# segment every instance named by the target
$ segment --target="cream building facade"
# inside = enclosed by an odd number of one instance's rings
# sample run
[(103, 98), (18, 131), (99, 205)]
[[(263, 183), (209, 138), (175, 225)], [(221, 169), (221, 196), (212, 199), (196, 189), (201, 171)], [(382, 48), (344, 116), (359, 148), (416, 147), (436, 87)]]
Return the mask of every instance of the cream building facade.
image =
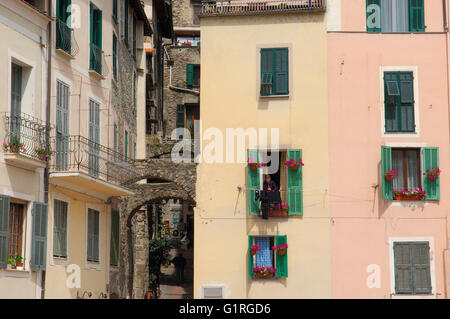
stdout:
[[(327, 85), (326, 53), (327, 49), (325, 1), (292, 1), (290, 6), (270, 6), (263, 1), (253, 1), (235, 6), (219, 5), (213, 1), (203, 4), (201, 22), (201, 84), (203, 151), (203, 160), (197, 169), (194, 268), (194, 298), (331, 298), (330, 240), (329, 179)], [(236, 141), (232, 148), (235, 158), (228, 161), (225, 139), (227, 128), (279, 130), (279, 151), (271, 153), (280, 163), (280, 167), (271, 177), (280, 186), (282, 203), (290, 206), (290, 212), (276, 212), (271, 215), (283, 216), (264, 219), (260, 216), (260, 205), (255, 199), (255, 192), (262, 189), (262, 175), (269, 172), (264, 169), (253, 170), (247, 163), (250, 157), (263, 163), (265, 151), (276, 146), (269, 135), (266, 145), (263, 140), (246, 139), (243, 148)], [(253, 269), (261, 266), (276, 267), (275, 273), (262, 278)], [(291, 158), (295, 160), (302, 159), (305, 165), (295, 171), (282, 165)], [(217, 155), (211, 148), (211, 140), (223, 138), (223, 154)], [(283, 256), (272, 250), (272, 245), (280, 245), (288, 243), (287, 253)], [(247, 157), (239, 162), (235, 154), (244, 151)], [(251, 245), (257, 245), (262, 249), (253, 256)], [(208, 154), (217, 158), (217, 163), (207, 159)], [(217, 128), (221, 133), (211, 133), (210, 128)]]

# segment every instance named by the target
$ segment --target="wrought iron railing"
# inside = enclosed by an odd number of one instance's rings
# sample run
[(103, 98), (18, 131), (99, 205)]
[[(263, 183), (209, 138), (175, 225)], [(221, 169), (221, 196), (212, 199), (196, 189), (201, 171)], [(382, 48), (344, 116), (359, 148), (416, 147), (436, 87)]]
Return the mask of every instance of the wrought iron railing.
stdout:
[(52, 128), (51, 125), (41, 120), (27, 114), (14, 115), (9, 113), (4, 113), (5, 134), (3, 144), (2, 146), (5, 153), (17, 153), (32, 158), (38, 159), (39, 155), (38, 154), (39, 150), (50, 150), (49, 146), (46, 142), (46, 136)]
[(266, 13), (279, 13), (291, 11), (322, 10), (326, 10), (326, 0), (227, 0), (229, 1), (204, 0), (202, 3), (202, 9), (201, 14), (206, 16), (221, 15), (234, 15)]
[(59, 135), (52, 138), (51, 142), (55, 152), (52, 159), (50, 167), (52, 173), (81, 172), (96, 178), (118, 185), (124, 185), (128, 181), (136, 178), (139, 174), (134, 165), (134, 159), (126, 158), (122, 154), (118, 153), (111, 149), (101, 145), (81, 136), (65, 136)]
[(91, 43), (90, 46), (90, 70), (92, 70), (101, 75), (105, 77), (108, 75), (108, 69), (106, 63), (104, 54), (101, 47), (100, 47), (93, 43)]
[(66, 52), (72, 56), (76, 56), (79, 52), (79, 47), (77, 43), (75, 38), (73, 29), (68, 26), (63, 20), (57, 19), (56, 22), (56, 49), (60, 49)]

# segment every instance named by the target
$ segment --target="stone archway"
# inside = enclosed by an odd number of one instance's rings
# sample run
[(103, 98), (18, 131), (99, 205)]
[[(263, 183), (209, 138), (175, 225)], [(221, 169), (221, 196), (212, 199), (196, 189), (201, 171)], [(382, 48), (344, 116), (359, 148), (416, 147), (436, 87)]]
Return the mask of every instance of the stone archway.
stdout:
[[(173, 199), (195, 203), (196, 164), (187, 163), (177, 164), (168, 159), (152, 159), (143, 161), (136, 161), (136, 167), (140, 176), (129, 180), (126, 184), (136, 193), (133, 197), (120, 197), (120, 226), (119, 269), (119, 297), (124, 298), (143, 299), (145, 297), (149, 282), (148, 260), (149, 256), (149, 238), (147, 216), (139, 209), (149, 203), (156, 203), (166, 200)], [(133, 252), (131, 245), (132, 232), (131, 228), (133, 218), (135, 218), (135, 243)], [(156, 179), (163, 182), (145, 184), (139, 181)], [(133, 253), (135, 257), (133, 265), (131, 257)]]

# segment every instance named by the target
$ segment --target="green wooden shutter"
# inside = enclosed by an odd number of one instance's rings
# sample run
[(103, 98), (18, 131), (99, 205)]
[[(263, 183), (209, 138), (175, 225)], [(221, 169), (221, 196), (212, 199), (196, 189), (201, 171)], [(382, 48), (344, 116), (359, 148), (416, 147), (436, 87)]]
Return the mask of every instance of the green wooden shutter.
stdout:
[(397, 72), (398, 81), (398, 85), (400, 89), (400, 96), (401, 97), (397, 98), (399, 107), (398, 116), (400, 122), (399, 127), (401, 132), (415, 132), (414, 100), (413, 76), (412, 72)]
[(185, 105), (183, 104), (178, 104), (177, 107), (176, 123), (176, 127), (179, 128), (184, 128), (185, 126)]
[(129, 31), (129, 1), (127, 0), (125, 0), (124, 5), (124, 20), (125, 18), (124, 27), (124, 36), (127, 44), (129, 45), (129, 34), (128, 29)]
[[(424, 147), (422, 153), (423, 151), (423, 172), (425, 173), (427, 169), (438, 168), (439, 166), (439, 148), (435, 147)], [(433, 181), (429, 180), (426, 175), (424, 177), (424, 190), (426, 191), (426, 195), (428, 200), (440, 200), (440, 177)]]
[(381, 18), (382, 20), (381, 11), (381, 0), (366, 0), (366, 16), (367, 32), (381, 32)]
[(45, 203), (33, 202), (32, 243), (32, 247), (31, 270), (46, 270), (47, 234), (47, 225), (48, 205)]
[(88, 228), (87, 233), (88, 231), (87, 246), (87, 261), (98, 262), (99, 260), (99, 212), (92, 209), (88, 209)]
[[(260, 189), (260, 175), (259, 168), (255, 170), (252, 170), (249, 164), (247, 168), (248, 172), (248, 188), (249, 210), (249, 215), (259, 215), (260, 207), (260, 202), (255, 199), (256, 191)], [(258, 161), (259, 159), (259, 150), (248, 150), (248, 158), (252, 158)]]
[(113, 0), (113, 17), (115, 22), (117, 23), (118, 19), (118, 0)]
[(92, 3), (90, 3), (90, 69), (93, 70), (95, 69), (95, 59), (94, 50), (95, 50), (93, 46), (94, 42), (94, 7)]
[(285, 95), (289, 94), (289, 81), (288, 58), (288, 48), (280, 48), (274, 50), (274, 76), (275, 74), (274, 88), (275, 94), (280, 95)]
[[(287, 168), (288, 172), (288, 195), (289, 215), (303, 215), (303, 198), (302, 187), (303, 189), (302, 180), (302, 166), (299, 166), (296, 171)], [(295, 162), (302, 157), (302, 150), (298, 149), (294, 149), (292, 150), (288, 150), (287, 155), (287, 160), (294, 159)]]
[(424, 0), (409, 0), (409, 26), (410, 32), (424, 32), (425, 30), (424, 17)]
[(381, 148), (381, 169), (382, 191), (382, 198), (385, 199), (393, 199), (393, 188), (392, 181), (386, 181), (385, 176), (386, 172), (392, 170), (392, 151), (391, 147), (383, 146)]
[(119, 246), (119, 233), (120, 221), (119, 212), (116, 210), (112, 210), (111, 213), (111, 239), (110, 260), (110, 264), (114, 266), (118, 266)]
[(275, 76), (273, 72), (274, 66), (274, 53), (273, 49), (261, 49), (261, 80), (260, 95), (265, 96), (272, 95), (274, 91), (273, 89), (274, 81)]
[(98, 28), (97, 33), (98, 31), (97, 44), (100, 49), (102, 49), (102, 11), (100, 10), (96, 10), (97, 12), (96, 23)]
[[(288, 277), (288, 253), (286, 250), (286, 254), (284, 256), (280, 256), (276, 253), (276, 274), (277, 278), (284, 277)], [(285, 235), (283, 236), (276, 236), (275, 240), (275, 244), (280, 246), (284, 244), (287, 244), (287, 236)]]
[(113, 34), (113, 75), (116, 80), (117, 78), (117, 38), (115, 34)]
[(429, 248), (429, 242), (413, 242), (415, 243), (410, 243), (413, 275), (414, 293), (417, 294), (432, 294), (431, 279), (430, 265)]
[(67, 211), (68, 205), (66, 202), (55, 200), (54, 205), (53, 236), (53, 256), (67, 257)]
[(254, 277), (253, 266), (253, 257), (250, 252), (251, 252), (251, 245), (253, 245), (254, 238), (253, 236), (249, 236), (248, 239), (248, 246), (249, 266), (249, 277), (252, 278)]
[(0, 195), (0, 268), (6, 268), (7, 264), (8, 254), (9, 228), (10, 201), (10, 196)]
[(194, 78), (194, 64), (187, 64), (186, 67), (186, 85), (189, 86), (193, 86)]
[(400, 294), (413, 294), (413, 270), (411, 266), (411, 256), (409, 243), (394, 243), (393, 249), (394, 249), (395, 278), (395, 293)]

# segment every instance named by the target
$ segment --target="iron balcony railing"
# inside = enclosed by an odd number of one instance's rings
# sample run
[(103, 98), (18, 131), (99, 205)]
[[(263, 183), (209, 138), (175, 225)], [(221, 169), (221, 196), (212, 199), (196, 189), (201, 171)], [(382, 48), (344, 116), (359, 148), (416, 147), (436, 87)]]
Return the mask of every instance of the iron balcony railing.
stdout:
[(134, 165), (134, 160), (129, 158), (125, 158), (124, 155), (81, 136), (68, 136), (58, 135), (50, 140), (55, 152), (52, 159), (50, 167), (52, 173), (59, 173), (80, 172), (110, 183), (118, 185), (125, 185), (129, 180), (133, 180), (138, 176), (138, 172)]
[(104, 53), (103, 54), (102, 48), (91, 42), (90, 47), (90, 70), (92, 70), (106, 78), (107, 74), (108, 76), (108, 70), (106, 65)]
[(56, 22), (56, 49), (60, 49), (72, 56), (76, 56), (79, 52), (79, 48), (75, 38), (73, 29), (68, 26), (63, 20), (57, 19)]
[(230, 0), (226, 1), (204, 0), (202, 3), (202, 9), (201, 14), (205, 16), (224, 15), (235, 15), (271, 13), (280, 13), (294, 11), (307, 11), (318, 10), (322, 11), (326, 9), (326, 0)]
[(52, 129), (51, 125), (30, 115), (23, 113), (19, 115), (16, 115), (8, 113), (4, 113), (3, 115), (5, 127), (5, 134), (3, 144), (3, 151), (6, 153), (17, 153), (35, 159), (39, 159), (38, 152), (43, 149), (50, 151), (50, 147), (46, 142), (46, 138)]

